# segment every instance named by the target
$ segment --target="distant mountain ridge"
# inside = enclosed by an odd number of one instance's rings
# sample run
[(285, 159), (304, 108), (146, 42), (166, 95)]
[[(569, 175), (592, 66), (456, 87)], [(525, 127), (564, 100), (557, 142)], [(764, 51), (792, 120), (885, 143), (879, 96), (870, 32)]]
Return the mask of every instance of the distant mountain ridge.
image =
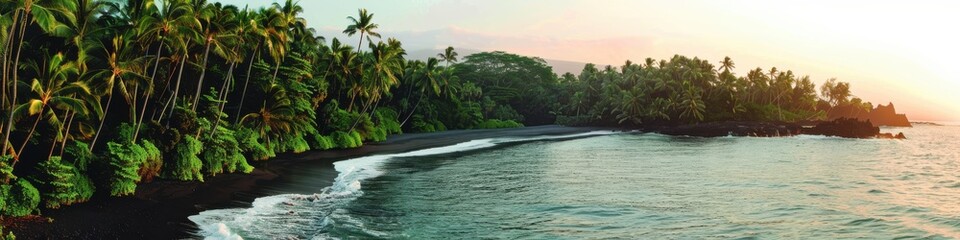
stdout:
[[(577, 75), (581, 72), (587, 63), (572, 61), (548, 59), (544, 58), (547, 64), (552, 67), (553, 70), (558, 76), (568, 72)], [(437, 57), (437, 54), (443, 52), (443, 49), (419, 49), (421, 50), (407, 51), (407, 59), (418, 60), (425, 60), (430, 57)], [(469, 55), (486, 51), (471, 49), (460, 49), (458, 48), (454, 50), (458, 53), (458, 61)], [(597, 64), (598, 68), (606, 65)]]

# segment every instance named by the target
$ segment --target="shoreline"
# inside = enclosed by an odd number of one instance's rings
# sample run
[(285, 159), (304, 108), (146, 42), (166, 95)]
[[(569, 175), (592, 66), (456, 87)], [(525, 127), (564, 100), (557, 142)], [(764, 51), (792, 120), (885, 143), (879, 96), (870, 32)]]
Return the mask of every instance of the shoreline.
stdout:
[[(610, 128), (584, 127), (569, 127), (552, 125), (530, 127), (499, 129), (453, 130), (440, 132), (391, 135), (384, 142), (370, 143), (359, 148), (326, 150), (281, 154), (271, 160), (255, 162), (256, 169), (248, 174), (223, 174), (207, 177), (205, 182), (188, 182), (161, 180), (139, 185), (135, 195), (130, 197), (96, 197), (89, 202), (54, 210), (48, 210), (40, 217), (14, 218), (4, 220), (5, 228), (12, 230), (21, 238), (28, 239), (49, 238), (92, 239), (114, 238), (129, 239), (169, 239), (196, 238), (192, 234), (197, 228), (187, 217), (208, 209), (248, 206), (255, 198), (281, 193), (290, 193), (289, 189), (278, 192), (276, 185), (288, 182), (298, 174), (326, 178), (328, 182), (313, 182), (299, 191), (307, 192), (329, 186), (337, 174), (333, 167), (333, 162), (364, 156), (405, 152), (455, 144), (472, 140), (501, 137), (519, 137), (574, 134)], [(307, 174), (296, 172), (309, 169)]]

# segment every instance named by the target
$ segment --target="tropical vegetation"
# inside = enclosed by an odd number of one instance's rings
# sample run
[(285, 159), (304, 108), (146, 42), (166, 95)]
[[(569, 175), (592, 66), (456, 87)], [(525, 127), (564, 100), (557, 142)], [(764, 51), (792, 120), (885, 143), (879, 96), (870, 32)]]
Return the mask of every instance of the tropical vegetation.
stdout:
[[(0, 2), (0, 94), (0, 151), (0, 215), (23, 216), (87, 201), (96, 195), (125, 196), (136, 194), (138, 184), (153, 181), (200, 181), (220, 174), (252, 172), (259, 162), (284, 153), (359, 147), (368, 142), (384, 141), (390, 133), (443, 131), (449, 129), (505, 128), (545, 124), (621, 126), (671, 125), (730, 120), (771, 121), (799, 121), (825, 118), (825, 110), (840, 106), (870, 106), (857, 98), (851, 99), (849, 84), (832, 80), (822, 86), (820, 97), (812, 79), (789, 71), (752, 69), (744, 76), (736, 76), (734, 62), (727, 57), (716, 66), (705, 60), (680, 56), (658, 61), (648, 58), (641, 65), (628, 61), (620, 67), (587, 65), (579, 75), (569, 73), (558, 76), (543, 59), (500, 52), (486, 52), (460, 57), (452, 46), (427, 59), (408, 59), (400, 40), (380, 35), (374, 14), (362, 9), (346, 20), (345, 33), (358, 39), (326, 39), (307, 26), (302, 7), (292, 0), (257, 9), (198, 0), (75, 0), (23, 0)], [(358, 41), (356, 48), (342, 41)]]

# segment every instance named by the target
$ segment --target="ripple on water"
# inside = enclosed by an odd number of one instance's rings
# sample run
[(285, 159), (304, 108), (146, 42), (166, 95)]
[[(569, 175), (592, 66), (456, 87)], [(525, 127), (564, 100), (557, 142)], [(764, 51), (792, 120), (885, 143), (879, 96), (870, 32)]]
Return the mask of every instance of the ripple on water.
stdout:
[[(948, 132), (940, 128), (917, 127), (902, 130), (912, 138), (907, 141), (856, 140), (824, 138), (795, 138), (773, 139), (745, 138), (703, 139), (676, 138), (652, 134), (608, 136), (573, 140), (518, 144), (493, 150), (430, 157), (413, 157), (390, 160), (405, 164), (385, 164), (379, 177), (363, 180), (362, 194), (335, 212), (331, 227), (323, 228), (319, 234), (333, 238), (457, 239), (462, 238), (499, 239), (695, 239), (707, 238), (746, 239), (960, 238), (960, 186), (955, 149), (960, 149), (960, 143), (946, 140), (960, 138), (960, 128)], [(298, 236), (312, 236), (313, 232), (302, 235), (294, 229), (303, 225), (271, 225)], [(250, 217), (251, 224), (277, 217), (267, 212)]]

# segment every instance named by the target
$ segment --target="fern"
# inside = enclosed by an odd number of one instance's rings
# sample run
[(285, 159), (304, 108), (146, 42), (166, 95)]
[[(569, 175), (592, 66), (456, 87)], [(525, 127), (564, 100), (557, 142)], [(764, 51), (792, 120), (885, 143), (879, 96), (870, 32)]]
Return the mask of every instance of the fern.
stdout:
[(153, 178), (159, 176), (159, 174), (163, 164), (162, 154), (158, 148), (151, 142), (147, 140), (142, 140), (141, 144), (145, 152), (145, 158), (139, 169), (138, 174), (140, 177), (142, 182), (151, 182)]
[(2, 215), (5, 216), (19, 217), (29, 215), (37, 211), (40, 201), (40, 196), (38, 190), (28, 181), (24, 179), (19, 179), (12, 184), (4, 197), (6, 205), (2, 210)]
[(13, 157), (9, 155), (0, 155), (0, 184), (4, 184), (9, 183), (9, 181), (16, 178), (13, 172), (13, 166), (11, 165)]
[(95, 192), (95, 186), (93, 182), (89, 177), (85, 175), (78, 169), (75, 167), (73, 167), (74, 172), (73, 176), (70, 180), (73, 186), (71, 191), (77, 194), (74, 203), (80, 203), (89, 201), (93, 196)]
[(271, 157), (271, 153), (261, 144), (259, 138), (261, 137), (256, 132), (251, 129), (245, 127), (241, 127), (234, 132), (234, 134), (236, 139), (241, 153), (251, 157), (251, 159), (259, 161), (260, 160), (265, 160)]
[(187, 181), (197, 180), (203, 182), (203, 175), (200, 173), (203, 166), (202, 162), (197, 156), (202, 150), (204, 144), (192, 136), (187, 135), (177, 144), (172, 155), (166, 158), (169, 162), (164, 164), (161, 176), (165, 178)]
[(139, 173), (140, 168), (146, 160), (147, 154), (143, 147), (135, 144), (121, 144), (113, 142), (108, 142), (106, 155), (109, 161), (110, 177), (109, 187), (111, 196), (121, 196), (130, 195), (134, 193), (136, 189), (136, 183), (142, 179)]
[(63, 205), (68, 205), (76, 201), (78, 194), (74, 191), (75, 189), (73, 182), (75, 171), (73, 167), (67, 164), (61, 163), (61, 157), (55, 156), (38, 164), (38, 175), (35, 181), (39, 183), (39, 189), (42, 193), (41, 195), (45, 207), (51, 209), (56, 209)]
[(76, 168), (81, 171), (87, 171), (88, 167), (95, 157), (89, 149), (89, 144), (79, 141), (71, 141), (64, 150), (66, 154), (65, 155), (64, 161), (71, 162), (74, 166)]
[(385, 130), (387, 134), (398, 134), (402, 133), (400, 124), (397, 120), (398, 116), (397, 112), (391, 108), (384, 107), (382, 108), (378, 108), (375, 112), (376, 119), (379, 126)]
[(246, 173), (250, 172), (253, 168), (248, 163), (241, 151), (240, 144), (236, 138), (236, 132), (219, 125), (218, 131), (214, 134), (204, 136), (204, 144), (205, 148), (202, 152), (204, 172), (213, 175), (224, 172), (232, 173), (238, 171)]
[(331, 149), (337, 147), (337, 146), (334, 142), (333, 138), (326, 136), (318, 134), (312, 136), (314, 136), (314, 141), (311, 147), (314, 149), (322, 150), (326, 150)]

